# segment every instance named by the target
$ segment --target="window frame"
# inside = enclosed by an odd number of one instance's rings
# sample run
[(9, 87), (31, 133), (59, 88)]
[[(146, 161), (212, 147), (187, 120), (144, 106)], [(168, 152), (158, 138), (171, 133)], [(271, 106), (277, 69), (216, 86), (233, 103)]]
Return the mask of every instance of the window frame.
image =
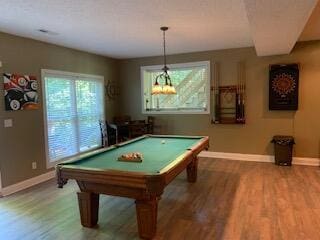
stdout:
[(49, 157), (48, 130), (47, 107), (46, 100), (45, 77), (52, 75), (66, 77), (66, 76), (71, 78), (69, 79), (75, 79), (84, 78), (87, 80), (101, 81), (103, 87), (102, 88), (102, 120), (105, 120), (105, 83), (104, 76), (79, 73), (65, 71), (46, 69), (41, 69), (41, 84), (42, 96), (43, 100), (42, 103), (43, 107), (44, 127), (45, 148), (46, 160), (46, 165), (47, 169), (49, 169), (53, 167), (57, 164), (61, 162), (77, 156), (94, 150), (99, 148), (99, 147), (84, 151), (74, 155), (62, 158), (62, 159), (51, 162)]
[(141, 92), (141, 104), (142, 114), (150, 115), (151, 114), (164, 114), (168, 115), (189, 114), (196, 114), (209, 115), (211, 110), (210, 104), (211, 94), (211, 72), (210, 65), (211, 65), (209, 60), (205, 61), (190, 62), (184, 63), (170, 64), (166, 65), (168, 66), (170, 70), (176, 69), (180, 69), (192, 67), (197, 67), (201, 66), (201, 67), (205, 66), (207, 69), (206, 95), (207, 97), (207, 107), (205, 111), (185, 110), (160, 111), (147, 111), (144, 107), (144, 71), (150, 70), (152, 71), (157, 70), (161, 70), (163, 67), (163, 65), (157, 65), (141, 66), (140, 69)]

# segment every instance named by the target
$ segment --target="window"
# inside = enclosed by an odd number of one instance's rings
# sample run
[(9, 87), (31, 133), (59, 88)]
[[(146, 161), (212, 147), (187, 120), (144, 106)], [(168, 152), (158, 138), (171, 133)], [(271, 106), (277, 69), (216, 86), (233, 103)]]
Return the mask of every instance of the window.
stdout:
[(46, 145), (48, 167), (54, 166), (55, 162), (101, 146), (101, 137), (99, 121), (104, 119), (104, 81), (103, 77), (63, 72), (48, 70), (42, 70), (42, 80), (44, 99), (44, 115), (45, 123)]
[[(145, 66), (141, 67), (142, 95), (142, 112), (146, 114), (155, 113), (166, 113), (164, 114), (172, 113), (176, 114), (182, 113), (209, 114), (210, 110), (210, 61), (205, 61), (203, 62), (198, 62), (178, 64), (173, 64), (168, 66), (170, 69), (168, 73), (177, 92), (177, 94), (171, 95), (152, 95), (151, 90), (157, 75), (161, 73), (162, 65), (154, 66)], [(161, 81), (160, 84), (164, 84)]]

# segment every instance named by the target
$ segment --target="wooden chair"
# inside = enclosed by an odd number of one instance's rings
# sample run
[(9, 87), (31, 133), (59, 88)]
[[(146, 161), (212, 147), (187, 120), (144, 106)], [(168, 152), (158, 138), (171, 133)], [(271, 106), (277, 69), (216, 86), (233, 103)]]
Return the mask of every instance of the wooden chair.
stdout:
[(118, 125), (119, 124), (129, 123), (131, 121), (131, 117), (128, 115), (125, 115), (121, 116), (115, 116), (113, 119), (114, 124)]
[(118, 130), (116, 125), (108, 123), (109, 122), (106, 122), (107, 128), (108, 138), (108, 142), (109, 146), (112, 145), (113, 145), (118, 143)]
[(116, 126), (112, 124), (108, 124), (108, 122), (100, 120), (99, 123), (101, 132), (102, 146), (103, 147), (105, 147), (118, 143), (118, 133), (117, 128)]
[(129, 124), (129, 139), (141, 136), (145, 134), (147, 134), (148, 130), (147, 124), (146, 124), (145, 120), (137, 120), (133, 121), (130, 121)]
[(113, 119), (115, 127), (116, 126), (118, 133), (118, 140), (119, 142), (124, 141), (129, 139), (129, 131), (128, 127), (130, 120), (131, 122), (131, 117), (127, 115), (122, 115), (124, 116), (115, 116)]
[(107, 127), (106, 122), (105, 122), (101, 120), (100, 119), (99, 123), (101, 134), (102, 147), (104, 147), (108, 146), (108, 140)]

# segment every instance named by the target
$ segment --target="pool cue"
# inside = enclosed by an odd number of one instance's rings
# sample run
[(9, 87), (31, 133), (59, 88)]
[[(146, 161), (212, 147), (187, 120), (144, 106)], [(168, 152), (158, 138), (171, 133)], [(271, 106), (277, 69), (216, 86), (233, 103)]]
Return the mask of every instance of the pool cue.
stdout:
[(215, 118), (214, 122), (217, 123), (221, 122), (220, 121), (219, 107), (220, 103), (219, 88), (219, 64), (217, 63), (214, 64), (215, 68), (214, 83), (215, 102)]
[(245, 123), (245, 76), (244, 63), (241, 63), (241, 84), (242, 88), (241, 95), (241, 122), (244, 123)]
[(242, 103), (242, 75), (241, 62), (239, 62), (239, 73), (240, 71), (239, 76), (240, 74), (239, 78), (240, 92), (239, 96), (240, 94), (240, 110), (239, 123), (243, 122), (242, 121), (242, 106), (243, 108)]
[(242, 102), (242, 93), (243, 89), (242, 80), (242, 72), (241, 63), (239, 63), (240, 79), (239, 78), (240, 84), (240, 114), (239, 121), (241, 124), (242, 120), (242, 107), (243, 109)]
[(236, 122), (238, 123), (240, 120), (240, 106), (241, 102), (240, 95), (240, 72), (239, 63), (238, 65), (238, 70), (237, 68), (238, 72), (237, 82), (236, 89)]

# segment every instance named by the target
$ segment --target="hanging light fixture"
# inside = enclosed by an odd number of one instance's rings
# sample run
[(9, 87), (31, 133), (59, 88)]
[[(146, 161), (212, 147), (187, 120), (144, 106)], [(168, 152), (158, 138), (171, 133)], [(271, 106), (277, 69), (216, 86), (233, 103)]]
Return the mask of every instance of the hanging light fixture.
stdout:
[[(161, 27), (160, 30), (163, 31), (163, 39), (164, 59), (164, 66), (162, 69), (163, 72), (157, 76), (156, 75), (154, 86), (153, 84), (152, 92), (153, 96), (155, 94), (176, 94), (176, 91), (173, 85), (170, 77), (168, 73), (169, 68), (166, 65), (166, 50), (165, 33), (168, 29), (168, 27)], [(162, 86), (160, 85), (160, 81), (162, 80), (164, 81), (164, 85)]]

